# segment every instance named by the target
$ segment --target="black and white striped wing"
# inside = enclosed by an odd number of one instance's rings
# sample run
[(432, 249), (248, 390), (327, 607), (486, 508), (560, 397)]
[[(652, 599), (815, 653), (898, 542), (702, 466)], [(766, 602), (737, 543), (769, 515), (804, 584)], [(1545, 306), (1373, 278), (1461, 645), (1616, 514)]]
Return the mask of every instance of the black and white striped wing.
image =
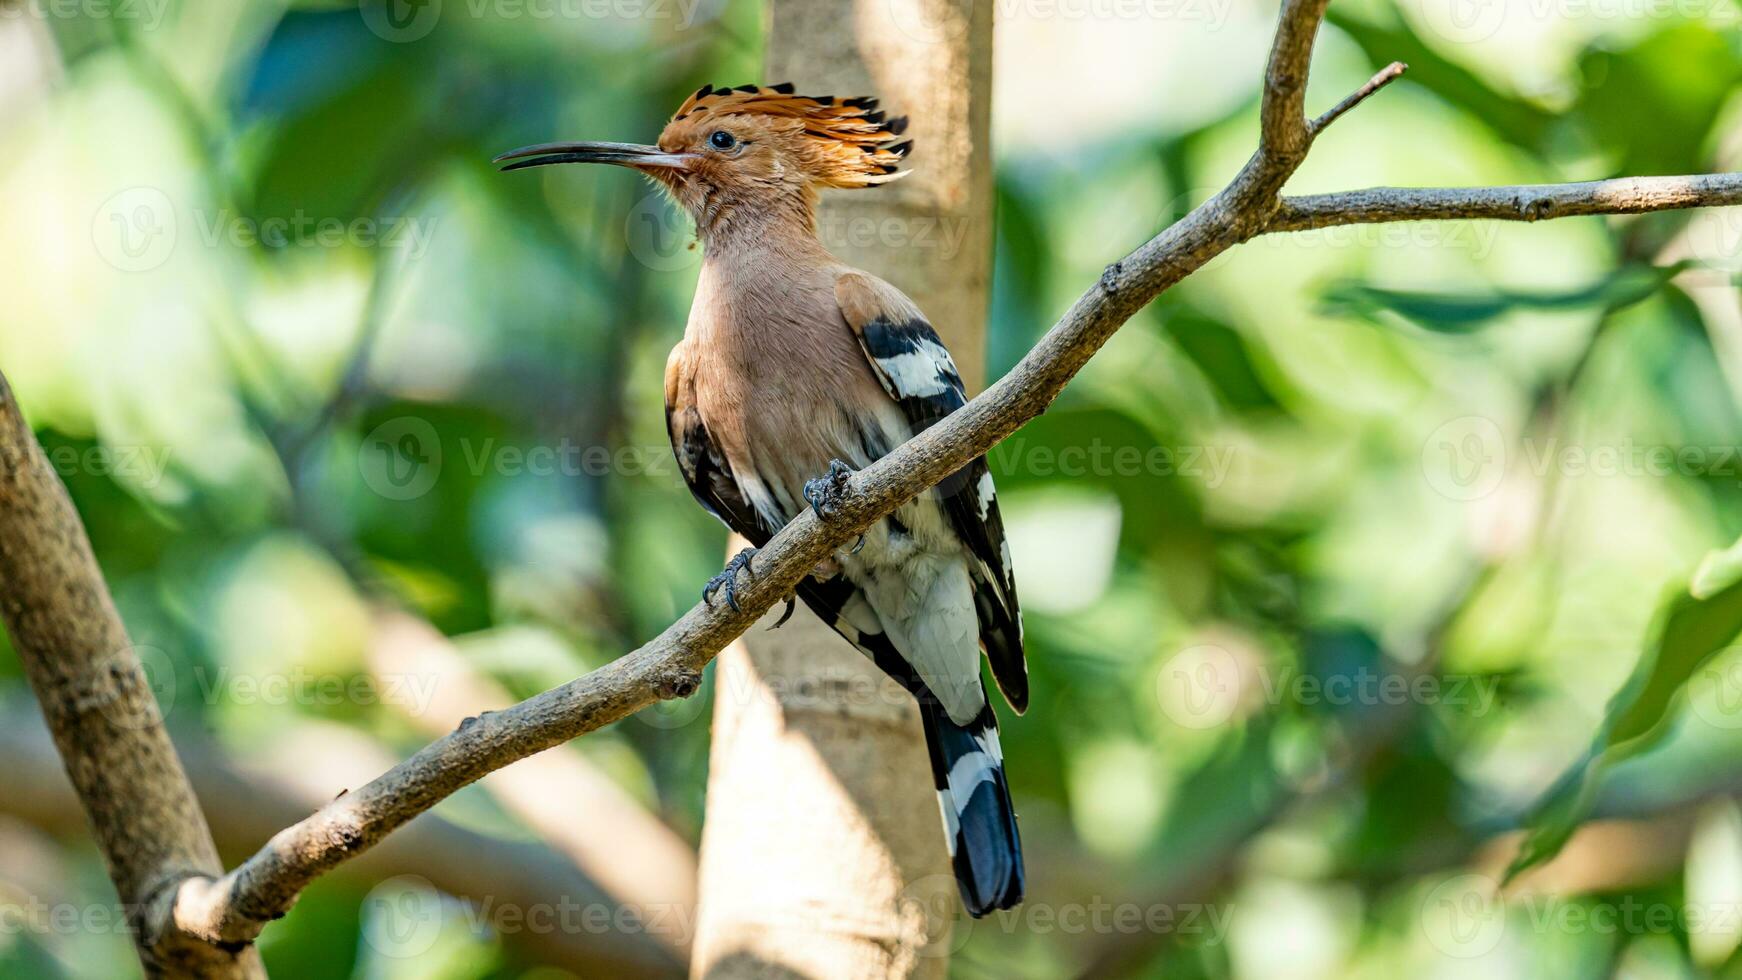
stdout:
[(730, 463), (710, 435), (695, 405), (688, 379), (668, 371), (666, 399), (666, 420), (668, 433), (681, 474), (696, 500), (731, 530), (745, 537), (755, 547), (762, 547), (779, 529), (769, 526), (752, 505), (735, 477)]
[[(883, 388), (899, 406), (915, 435), (966, 404), (965, 388), (956, 365), (934, 329), (906, 296), (886, 283), (862, 273), (845, 273), (836, 282), (836, 298)], [(986, 458), (981, 456), (941, 483), (935, 490), (954, 530), (974, 559), (971, 569), (981, 641), (995, 680), (1014, 710), (1021, 714), (1027, 707), (1028, 688), (1019, 605), (1003, 524)]]

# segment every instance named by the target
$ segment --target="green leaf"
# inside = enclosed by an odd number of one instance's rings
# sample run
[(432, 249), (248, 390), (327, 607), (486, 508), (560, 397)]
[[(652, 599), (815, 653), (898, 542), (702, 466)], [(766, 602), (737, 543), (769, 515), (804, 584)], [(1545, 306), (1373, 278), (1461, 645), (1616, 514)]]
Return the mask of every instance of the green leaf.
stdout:
[(1690, 585), (1690, 592), (1697, 598), (1710, 598), (1742, 582), (1742, 539), (1735, 544), (1726, 550), (1710, 552), (1697, 567)]
[[(1653, 439), (1685, 447), (1721, 447), (1742, 445), (1742, 406), (1735, 398), (1723, 367), (1724, 358), (1713, 345), (1714, 326), (1708, 326), (1699, 306), (1678, 281), (1671, 283), (1649, 302), (1629, 311), (1624, 324), (1631, 334), (1628, 349), (1633, 371), (1649, 384), (1653, 398), (1667, 410), (1669, 417), (1653, 426)], [(1687, 475), (1721, 484), (1735, 482), (1725, 452), (1689, 454), (1684, 460)]]
[(1710, 160), (1704, 148), (1719, 113), (1742, 74), (1742, 65), (1726, 36), (1700, 23), (1682, 23), (1658, 32), (1623, 50), (1594, 47), (1581, 57), (1579, 65), (1585, 88), (1573, 115), (1583, 119), (1593, 133), (1601, 134), (1606, 145), (1619, 148), (1621, 157), (1614, 161), (1616, 174), (1676, 173), (1702, 170)]
[(1562, 849), (1589, 808), (1593, 797), (1600, 767), (1595, 743), (1592, 748), (1554, 784), (1534, 808), (1529, 819), (1530, 829), (1517, 854), (1506, 870), (1501, 885), (1509, 884), (1521, 873), (1550, 859)]
[[(1734, 580), (1716, 592), (1690, 591), (1673, 601), (1649, 658), (1651, 662), (1642, 661), (1616, 701), (1627, 695), (1626, 704), (1612, 702), (1608, 713), (1613, 720), (1609, 733), (1610, 755), (1638, 755), (1662, 737), (1671, 703), (1702, 664), (1732, 643), (1742, 629), (1742, 580)], [(1709, 555), (1702, 567), (1715, 560)], [(1696, 577), (1700, 586), (1710, 585)]]
[(1256, 359), (1262, 354), (1252, 350), (1246, 338), (1223, 321), (1183, 304), (1178, 304), (1165, 315), (1168, 335), (1183, 353), (1195, 364), (1225, 403), (1241, 411), (1259, 410), (1280, 411), (1282, 406), (1270, 389)]
[(1647, 299), (1688, 266), (1684, 262), (1661, 267), (1638, 265), (1621, 267), (1614, 274), (1577, 289), (1548, 292), (1505, 290), (1482, 295), (1395, 290), (1347, 280), (1333, 282), (1320, 292), (1320, 312), (1332, 316), (1350, 316), (1380, 323), (1382, 312), (1397, 315), (1426, 330), (1452, 334), (1475, 333), (1513, 310), (1572, 310), (1592, 308), (1611, 313)]
[(1608, 768), (1657, 744), (1669, 728), (1670, 709), (1698, 669), (1742, 634), (1742, 543), (1711, 553), (1702, 561), (1688, 590), (1676, 590), (1659, 610), (1649, 643), (1629, 678), (1609, 702), (1603, 721), (1589, 749), (1534, 806), (1526, 821), (1530, 831), (1505, 876), (1507, 883), (1524, 871), (1555, 856), (1587, 813), (1598, 784)]

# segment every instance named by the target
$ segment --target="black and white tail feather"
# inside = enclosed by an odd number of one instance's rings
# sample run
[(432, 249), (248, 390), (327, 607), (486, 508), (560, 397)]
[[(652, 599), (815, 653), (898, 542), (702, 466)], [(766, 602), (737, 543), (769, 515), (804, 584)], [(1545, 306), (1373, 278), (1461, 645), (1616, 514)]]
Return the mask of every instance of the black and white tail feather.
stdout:
[(995, 910), (1010, 908), (1020, 903), (1024, 892), (1024, 868), (1015, 814), (1004, 772), (996, 722), (989, 704), (967, 728), (955, 725), (937, 703), (920, 703), (946, 837), (965, 908), (975, 918)]
[(808, 580), (799, 586), (799, 596), (827, 624), (870, 656), (881, 670), (904, 687), (919, 704), (946, 840), (965, 909), (976, 918), (1018, 905), (1023, 899), (1025, 874), (1015, 811), (1004, 770), (996, 718), (988, 699), (965, 727), (952, 721), (938, 699), (883, 632), (862, 632), (852, 622), (863, 619), (850, 608), (863, 600), (848, 580), (838, 577), (825, 582)]

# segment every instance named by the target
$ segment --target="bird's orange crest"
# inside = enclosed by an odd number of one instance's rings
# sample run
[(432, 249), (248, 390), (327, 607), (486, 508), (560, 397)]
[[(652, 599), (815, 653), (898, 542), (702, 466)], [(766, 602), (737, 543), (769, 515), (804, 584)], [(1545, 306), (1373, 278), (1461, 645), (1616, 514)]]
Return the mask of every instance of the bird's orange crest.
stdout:
[(735, 117), (780, 136), (811, 178), (826, 186), (856, 188), (885, 183), (906, 174), (898, 167), (913, 145), (911, 140), (896, 142), (908, 125), (906, 116), (887, 120), (875, 97), (841, 98), (797, 95), (791, 82), (768, 86), (745, 85), (724, 90), (705, 85), (681, 104), (659, 139), (661, 148), (674, 149), (698, 144), (713, 127)]

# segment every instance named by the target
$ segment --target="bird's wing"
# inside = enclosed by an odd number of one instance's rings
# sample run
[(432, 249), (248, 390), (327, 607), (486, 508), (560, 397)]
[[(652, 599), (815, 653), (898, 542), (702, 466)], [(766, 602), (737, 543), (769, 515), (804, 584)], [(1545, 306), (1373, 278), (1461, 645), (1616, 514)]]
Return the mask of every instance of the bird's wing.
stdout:
[(731, 530), (745, 536), (755, 548), (763, 546), (779, 528), (770, 526), (753, 505), (735, 476), (729, 461), (707, 429), (695, 404), (693, 383), (681, 344), (673, 353), (667, 367), (665, 383), (666, 419), (668, 433), (681, 474), (697, 501)]
[[(891, 285), (864, 273), (846, 272), (837, 279), (835, 293), (840, 308), (886, 392), (899, 406), (916, 435), (966, 403), (964, 386), (953, 359), (935, 331), (912, 301)], [(994, 677), (1013, 709), (1020, 713), (1027, 709), (1028, 689), (1019, 605), (1005, 533), (986, 457), (980, 457), (941, 483), (936, 491), (952, 527), (974, 560), (969, 564), (982, 643)]]
[[(683, 478), (698, 502), (731, 530), (743, 535), (756, 547), (761, 547), (779, 530), (760, 516), (733, 472), (730, 462), (710, 435), (694, 403), (692, 379), (682, 346), (674, 350), (666, 371), (666, 416), (668, 432)], [(806, 576), (795, 591), (823, 622), (859, 649), (918, 699), (932, 697), (919, 674), (898, 652), (862, 592), (842, 574), (823, 580)]]

